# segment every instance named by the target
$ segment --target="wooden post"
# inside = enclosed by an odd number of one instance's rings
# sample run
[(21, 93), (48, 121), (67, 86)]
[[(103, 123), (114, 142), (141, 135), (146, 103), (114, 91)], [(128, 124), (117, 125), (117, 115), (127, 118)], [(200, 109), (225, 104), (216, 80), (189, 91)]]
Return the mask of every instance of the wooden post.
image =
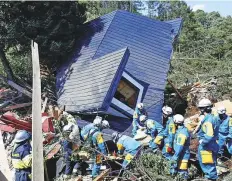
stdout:
[(32, 104), (32, 181), (44, 181), (44, 164), (43, 153), (42, 132), (42, 128), (41, 101), (41, 89), (40, 70), (39, 59), (38, 44), (32, 41), (31, 47), (32, 53), (33, 74), (33, 83)]

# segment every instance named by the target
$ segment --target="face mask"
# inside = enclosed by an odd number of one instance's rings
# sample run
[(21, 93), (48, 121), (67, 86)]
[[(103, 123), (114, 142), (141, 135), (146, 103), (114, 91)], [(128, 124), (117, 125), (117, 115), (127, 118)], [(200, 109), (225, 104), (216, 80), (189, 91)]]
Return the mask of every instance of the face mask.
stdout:
[(225, 120), (226, 119), (226, 115), (224, 114), (219, 114), (219, 118), (222, 120)]

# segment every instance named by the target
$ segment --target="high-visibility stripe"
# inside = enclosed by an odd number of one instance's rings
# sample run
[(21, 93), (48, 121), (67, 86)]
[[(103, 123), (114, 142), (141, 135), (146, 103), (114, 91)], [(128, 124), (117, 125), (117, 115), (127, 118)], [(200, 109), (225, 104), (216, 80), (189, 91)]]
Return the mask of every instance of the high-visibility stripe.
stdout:
[(177, 144), (182, 146), (183, 145), (184, 145), (187, 138), (186, 135), (182, 134), (178, 134), (177, 139)]
[(117, 142), (117, 146), (118, 150), (123, 150), (123, 148), (124, 148), (122, 144), (118, 143)]
[(203, 131), (204, 131), (207, 136), (213, 136), (214, 133), (212, 123), (210, 122), (205, 122), (202, 126)]

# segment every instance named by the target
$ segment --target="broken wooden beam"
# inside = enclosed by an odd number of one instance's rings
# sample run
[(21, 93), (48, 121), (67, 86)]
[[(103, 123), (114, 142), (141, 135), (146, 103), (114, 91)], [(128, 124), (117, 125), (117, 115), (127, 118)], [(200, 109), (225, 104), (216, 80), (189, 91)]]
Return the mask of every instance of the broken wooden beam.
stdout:
[(48, 98), (46, 97), (43, 103), (42, 109), (41, 112), (44, 113), (47, 105)]
[(181, 100), (185, 102), (184, 98), (182, 96), (175, 86), (173, 84), (168, 78), (167, 80), (168, 82), (172, 87), (180, 98)]
[(107, 169), (103, 171), (100, 175), (96, 177), (93, 181), (103, 181), (105, 176), (107, 176), (109, 174), (110, 170), (111, 169)]
[(76, 181), (82, 181), (82, 176), (78, 176), (75, 180)]
[(23, 103), (19, 104), (13, 105), (0, 109), (0, 111), (9, 111), (21, 108), (31, 106), (32, 103)]
[(18, 91), (26, 95), (31, 98), (32, 98), (32, 93), (27, 90), (14, 82), (11, 80), (9, 80), (5, 77), (1, 75), (0, 74), (0, 78), (6, 83)]

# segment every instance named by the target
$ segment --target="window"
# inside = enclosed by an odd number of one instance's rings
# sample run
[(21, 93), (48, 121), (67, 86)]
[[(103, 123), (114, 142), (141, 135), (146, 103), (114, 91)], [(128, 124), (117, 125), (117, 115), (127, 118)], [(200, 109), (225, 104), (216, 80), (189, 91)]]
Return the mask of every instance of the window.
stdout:
[(135, 108), (137, 103), (141, 102), (142, 94), (143, 90), (143, 86), (140, 84), (128, 74), (124, 72), (120, 81), (117, 88), (116, 92), (112, 101), (113, 104), (125, 111), (131, 114), (133, 114), (133, 112)]
[(122, 77), (117, 88), (117, 90), (114, 97), (121, 102), (125, 104), (131, 108), (134, 109), (136, 106), (137, 100), (139, 93), (139, 89), (123, 77)]

